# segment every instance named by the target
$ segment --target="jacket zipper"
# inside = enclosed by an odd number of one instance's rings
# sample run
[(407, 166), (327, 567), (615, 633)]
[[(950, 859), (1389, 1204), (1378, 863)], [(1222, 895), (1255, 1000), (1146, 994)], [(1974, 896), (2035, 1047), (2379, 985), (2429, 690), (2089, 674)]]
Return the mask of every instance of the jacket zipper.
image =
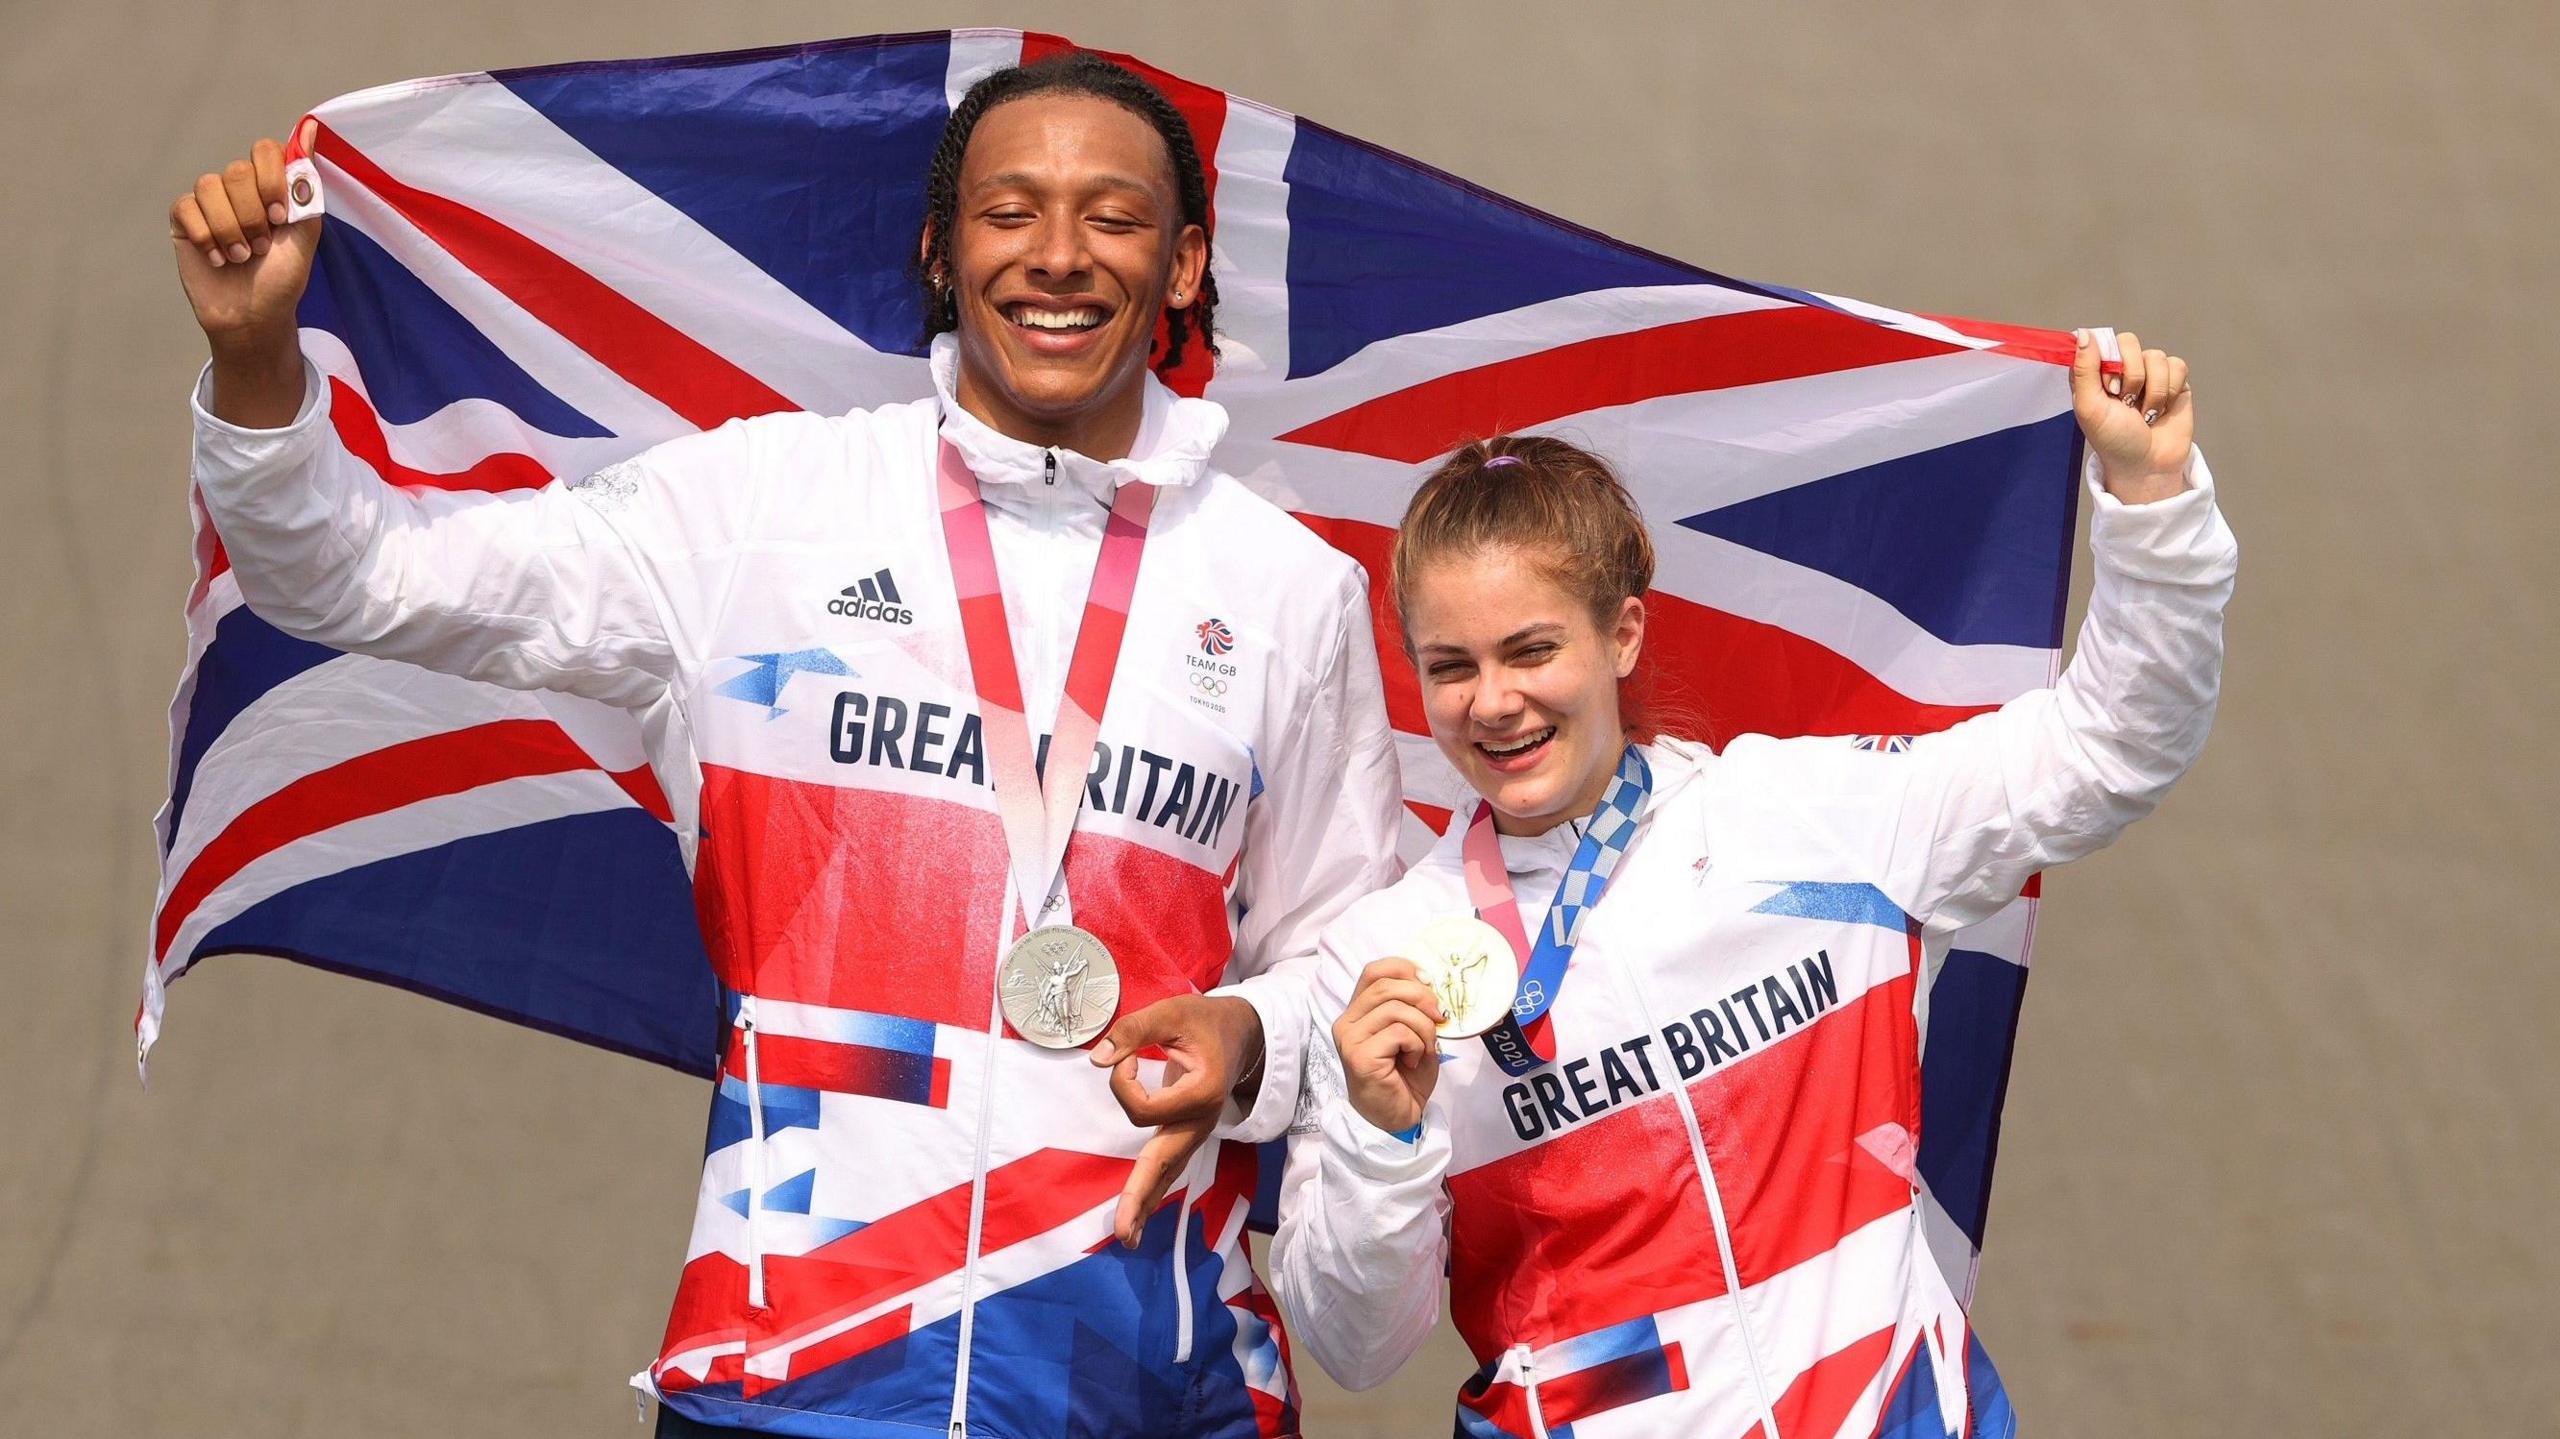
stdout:
[(1534, 1366), (1534, 1354), (1530, 1345), (1517, 1345), (1518, 1368), (1525, 1397), (1531, 1428), (1531, 1439), (1549, 1439), (1549, 1432), (1545, 1424)]
[(745, 1223), (745, 1236), (748, 1255), (748, 1304), (754, 1310), (766, 1309), (765, 1272), (756, 1216), (763, 1200), (767, 1177), (766, 1134), (761, 1098), (755, 997), (741, 994), (738, 1025), (744, 1050), (744, 1064), (751, 1137)]
[[(1758, 1343), (1754, 1336), (1731, 1239), (1728, 1219), (1700, 1125), (1685, 1084), (1669, 1085), (1682, 1118), (1710, 1215), (1720, 1259), (1759, 1407), (1767, 1439), (1781, 1439)], [(1655, 1028), (1650, 1007), (1637, 976), (1621, 973), (1621, 977), (1648, 1031)]]
[(989, 1138), (997, 1058), (1001, 1048), (1002, 1019), (1000, 979), (1006, 932), (1017, 906), (1027, 910), (1027, 901), (1020, 901), (1008, 875), (1003, 923), (998, 926), (996, 964), (992, 973), (985, 1059), (981, 1072), (979, 1114), (976, 1128), (969, 1224), (962, 1279), (952, 1415), (949, 1424), (950, 1439), (964, 1439), (974, 1330), (975, 1279), (983, 1231)]
[(1174, 1360), (1177, 1364), (1189, 1363), (1193, 1347), (1193, 1303), (1187, 1280), (1187, 1246), (1188, 1224), (1193, 1205), (1194, 1191), (1188, 1175), (1182, 1177), (1185, 1192), (1179, 1206), (1172, 1247), (1172, 1261), (1177, 1313), (1177, 1342)]

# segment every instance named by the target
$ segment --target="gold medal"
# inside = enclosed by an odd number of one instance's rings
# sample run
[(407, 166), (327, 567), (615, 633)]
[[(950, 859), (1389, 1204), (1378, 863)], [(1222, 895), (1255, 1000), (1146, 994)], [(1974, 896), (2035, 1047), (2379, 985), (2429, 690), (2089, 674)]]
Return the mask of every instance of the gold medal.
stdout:
[(1446, 917), (1427, 924), (1407, 946), (1407, 955), (1416, 966), (1419, 979), (1433, 990), (1444, 1016), (1438, 1033), (1445, 1038), (1466, 1038), (1484, 1034), (1510, 1012), (1520, 975), (1510, 943), (1495, 927), (1471, 915)]

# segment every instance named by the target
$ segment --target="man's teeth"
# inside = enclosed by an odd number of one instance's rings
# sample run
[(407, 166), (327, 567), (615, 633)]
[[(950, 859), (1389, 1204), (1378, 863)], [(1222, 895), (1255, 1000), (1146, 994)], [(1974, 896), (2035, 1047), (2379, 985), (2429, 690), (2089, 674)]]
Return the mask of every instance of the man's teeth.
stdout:
[(1555, 733), (1552, 726), (1526, 736), (1508, 747), (1488, 743), (1480, 745), (1486, 752), (1497, 757), (1511, 757), (1532, 748), (1550, 738)]
[(1059, 311), (1024, 307), (1015, 309), (1012, 317), (1016, 323), (1032, 328), (1053, 331), (1087, 329), (1099, 324), (1103, 313), (1097, 308), (1088, 307)]

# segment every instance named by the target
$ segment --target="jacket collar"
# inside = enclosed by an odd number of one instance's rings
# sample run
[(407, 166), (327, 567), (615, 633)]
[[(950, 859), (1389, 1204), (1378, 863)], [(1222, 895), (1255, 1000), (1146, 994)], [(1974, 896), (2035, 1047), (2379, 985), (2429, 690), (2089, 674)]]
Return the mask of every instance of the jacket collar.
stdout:
[(1047, 499), (1061, 489), (1105, 503), (1119, 485), (1133, 481), (1167, 487), (1191, 486), (1208, 472), (1211, 451), (1224, 434), (1229, 420), (1222, 406), (1206, 400), (1176, 396), (1151, 374), (1146, 376), (1140, 429), (1130, 456), (1101, 461), (1064, 448), (1055, 451), (1057, 487), (1047, 487), (1049, 450), (1002, 434), (962, 408), (954, 398), (959, 357), (957, 336), (947, 333), (934, 338), (928, 360), (940, 411), (939, 436), (951, 443), (981, 482), (983, 496), (991, 503), (1007, 506)]

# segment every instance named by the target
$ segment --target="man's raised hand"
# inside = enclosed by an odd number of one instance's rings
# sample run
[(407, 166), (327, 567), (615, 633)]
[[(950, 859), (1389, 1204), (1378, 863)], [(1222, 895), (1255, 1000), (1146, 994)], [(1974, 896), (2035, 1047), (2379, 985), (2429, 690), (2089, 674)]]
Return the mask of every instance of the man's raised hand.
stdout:
[(271, 428), (291, 420), (302, 388), (295, 313), (310, 276), (321, 224), (318, 218), (284, 224), (286, 189), (283, 147), (271, 139), (260, 139), (245, 158), (199, 176), (192, 188), (171, 203), (167, 224), (181, 282), (214, 359), (214, 412), (235, 423)]

